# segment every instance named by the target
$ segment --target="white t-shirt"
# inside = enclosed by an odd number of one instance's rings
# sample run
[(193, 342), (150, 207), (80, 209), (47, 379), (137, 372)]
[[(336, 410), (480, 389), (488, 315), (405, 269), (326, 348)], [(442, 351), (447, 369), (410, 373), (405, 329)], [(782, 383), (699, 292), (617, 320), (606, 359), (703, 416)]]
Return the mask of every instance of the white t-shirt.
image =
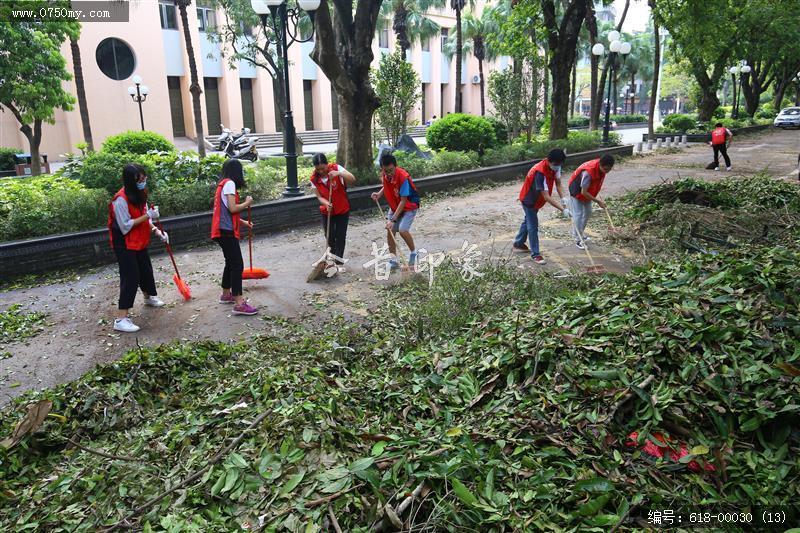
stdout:
[(222, 192), (222, 203), (227, 209), (228, 205), (227, 196), (228, 194), (232, 195), (236, 195), (236, 187), (235, 183), (230, 179), (223, 187)]

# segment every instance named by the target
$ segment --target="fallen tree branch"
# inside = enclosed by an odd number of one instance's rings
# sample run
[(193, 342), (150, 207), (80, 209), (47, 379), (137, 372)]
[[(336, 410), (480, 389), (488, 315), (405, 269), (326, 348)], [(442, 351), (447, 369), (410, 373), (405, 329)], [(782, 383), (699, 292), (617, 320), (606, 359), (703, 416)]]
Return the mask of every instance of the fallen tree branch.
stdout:
[(202, 468), (183, 480), (135, 509), (119, 522), (102, 531), (108, 533), (126, 527), (124, 523), (140, 514), (154, 505), (170, 494), (184, 487), (200, 478), (206, 471), (234, 449), (244, 438), (247, 432), (259, 425), (268, 415), (269, 412), (265, 412), (260, 415), (238, 436), (227, 446), (218, 453)]
[(88, 453), (94, 454), (103, 457), (111, 459), (127, 461), (136, 462), (141, 462), (141, 459), (136, 458), (127, 456), (123, 456), (111, 454), (87, 447), (72, 439), (73, 438), (68, 438), (67, 441), (76, 447)]
[[(400, 519), (402, 516), (412, 503), (414, 500), (418, 499), (420, 495), (426, 487), (425, 481), (423, 481), (413, 490), (411, 494), (404, 499), (394, 510), (395, 515)], [(372, 531), (377, 533), (383, 531), (386, 527), (386, 521), (384, 520), (373, 527)]]
[[(625, 403), (633, 397), (635, 393), (633, 391), (629, 390), (613, 407), (606, 418), (606, 420), (612, 419), (615, 415), (618, 409)], [(654, 375), (650, 375), (638, 385), (638, 388), (643, 389), (647, 387), (654, 379)]]
[(329, 518), (333, 527), (336, 532), (337, 533), (342, 533), (342, 530), (335, 515), (331, 506), (329, 505), (327, 510)]

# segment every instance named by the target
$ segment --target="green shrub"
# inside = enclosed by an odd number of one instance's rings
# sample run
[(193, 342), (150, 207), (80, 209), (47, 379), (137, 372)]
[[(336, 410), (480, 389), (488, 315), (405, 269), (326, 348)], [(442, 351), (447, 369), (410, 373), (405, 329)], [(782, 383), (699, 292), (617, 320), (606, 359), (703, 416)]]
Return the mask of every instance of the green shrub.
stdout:
[[(602, 132), (598, 131), (591, 132), (583, 131), (570, 131), (566, 139), (553, 140), (547, 139), (545, 135), (539, 135), (532, 143), (527, 143), (524, 137), (520, 137), (515, 143), (509, 146), (501, 147), (487, 151), (481, 159), (482, 166), (494, 166), (509, 163), (537, 159), (546, 156), (549, 151), (555, 148), (562, 148), (569, 154), (593, 150), (601, 146), (602, 142)], [(611, 132), (609, 138), (609, 145), (619, 145), (622, 141), (618, 134)]]
[(611, 119), (619, 124), (628, 123), (636, 123), (647, 122), (648, 118), (647, 115), (641, 114), (623, 114), (619, 115), (611, 115)]
[(146, 154), (151, 151), (168, 152), (175, 152), (175, 146), (163, 136), (154, 132), (144, 131), (128, 131), (107, 138), (103, 144), (102, 149), (103, 152), (117, 153)]
[(696, 127), (696, 119), (693, 115), (671, 114), (664, 118), (663, 125), (665, 132), (670, 132), (683, 133)]
[(457, 113), (448, 115), (429, 126), (426, 135), (427, 144), (434, 150), (463, 151), (474, 150), (482, 154), (486, 149), (494, 147), (497, 143), (493, 126), (486, 118)]
[(104, 189), (112, 194), (119, 190), (122, 185), (122, 172), (125, 165), (129, 163), (141, 164), (151, 173), (153, 169), (152, 162), (147, 156), (132, 154), (124, 154), (100, 151), (90, 153), (85, 156), (74, 156), (69, 159), (67, 164), (56, 172), (57, 175), (80, 181), (88, 189)]
[(486, 151), (481, 159), (482, 165), (486, 167), (494, 166), (531, 159), (528, 155), (529, 145), (518, 143), (503, 146)]
[(777, 112), (773, 108), (771, 103), (763, 105), (756, 113), (755, 116), (756, 119), (773, 119), (777, 116)]
[(491, 117), (484, 117), (492, 124), (498, 145), (504, 144), (508, 144), (508, 130), (506, 125), (497, 118), (489, 116)]
[(480, 166), (480, 159), (477, 153), (473, 152), (436, 152), (430, 166), (430, 175), (434, 175), (450, 173), (477, 168)]
[(22, 153), (22, 150), (14, 148), (0, 147), (0, 172), (9, 171), (15, 170), (16, 166), (16, 154)]
[(719, 119), (724, 118), (726, 115), (726, 109), (725, 109), (721, 106), (716, 108), (712, 115), (712, 118)]
[(572, 117), (568, 118), (568, 127), (573, 128), (584, 127), (588, 127), (590, 123), (590, 117), (578, 116), (576, 117)]
[(104, 189), (87, 189), (78, 181), (56, 176), (39, 176), (41, 177), (6, 180), (0, 182), (0, 241), (13, 240), (91, 229), (104, 226), (106, 222), (107, 206), (110, 196)]
[(430, 168), (432, 161), (420, 157), (415, 154), (398, 150), (393, 152), (399, 166), (406, 170), (412, 178), (420, 178), (433, 174)]

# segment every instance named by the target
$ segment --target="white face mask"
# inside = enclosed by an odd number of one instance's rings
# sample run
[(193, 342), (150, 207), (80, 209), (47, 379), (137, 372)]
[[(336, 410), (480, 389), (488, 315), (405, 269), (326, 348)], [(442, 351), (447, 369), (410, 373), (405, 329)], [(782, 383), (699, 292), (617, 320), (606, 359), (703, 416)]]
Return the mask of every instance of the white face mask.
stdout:
[(554, 171), (556, 172), (560, 172), (561, 170), (561, 166), (559, 165), (554, 165), (550, 163), (549, 164), (550, 168)]
[(146, 187), (147, 180), (145, 180), (141, 182), (137, 182), (136, 187), (137, 185), (137, 189), (142, 190), (144, 190)]

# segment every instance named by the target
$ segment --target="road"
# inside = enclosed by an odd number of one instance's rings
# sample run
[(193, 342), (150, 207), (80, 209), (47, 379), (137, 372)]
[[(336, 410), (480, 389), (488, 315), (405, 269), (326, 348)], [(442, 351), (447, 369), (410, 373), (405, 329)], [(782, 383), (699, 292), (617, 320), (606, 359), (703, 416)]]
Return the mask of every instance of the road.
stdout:
[[(120, 335), (110, 329), (118, 291), (117, 267), (113, 264), (82, 276), (78, 280), (18, 290), (0, 292), (0, 311), (18, 303), (26, 309), (48, 312), (47, 329), (35, 338), (1, 347), (13, 356), (0, 361), (0, 404), (30, 389), (49, 387), (77, 378), (95, 366), (116, 360), (138, 344), (147, 345), (208, 339), (229, 342), (270, 331), (270, 322), (277, 316), (299, 321), (317, 319), (322, 311), (351, 317), (366, 316), (370, 307), (378, 304), (379, 287), (415, 274), (398, 273), (389, 281), (376, 280), (372, 270), (363, 266), (372, 259), (372, 243), (382, 244), (385, 234), (375, 213), (354, 216), (349, 230), (346, 272), (330, 280), (308, 285), (304, 280), (314, 261), (324, 253), (324, 238), (318, 225), (259, 237), (254, 241), (254, 266), (268, 269), (272, 275), (266, 280), (245, 282), (245, 294), (261, 310), (260, 317), (232, 317), (230, 308), (217, 303), (222, 258), (218, 246), (210, 245), (179, 253), (176, 258), (195, 298), (187, 303), (182, 302), (171, 282), (172, 272), (168, 257), (160, 255), (153, 258), (160, 295), (169, 304), (163, 309), (144, 308), (138, 296), (132, 318), (143, 328), (137, 335)], [(488, 189), (433, 201), (424, 199), (413, 229), (419, 248), (458, 255), (465, 240), (478, 246), (483, 258), (510, 257), (511, 242), (521, 220), (521, 210), (515, 201), (519, 190), (519, 181)], [(703, 169), (712, 154), (706, 145), (692, 145), (678, 153), (659, 153), (636, 156), (621, 162), (606, 181), (603, 194), (610, 197), (680, 176), (714, 179), (727, 174)], [(765, 168), (773, 175), (795, 178), (800, 131), (773, 131), (738, 139), (730, 150), (734, 168), (753, 173)], [(522, 273), (546, 272), (557, 273), (588, 266), (588, 260), (569, 238), (569, 223), (548, 207), (542, 212), (542, 252), (549, 262), (544, 268), (534, 264), (527, 255), (511, 257)], [(605, 226), (600, 217), (588, 232), (593, 238), (592, 255), (610, 271), (622, 272), (639, 259), (604, 242)]]

